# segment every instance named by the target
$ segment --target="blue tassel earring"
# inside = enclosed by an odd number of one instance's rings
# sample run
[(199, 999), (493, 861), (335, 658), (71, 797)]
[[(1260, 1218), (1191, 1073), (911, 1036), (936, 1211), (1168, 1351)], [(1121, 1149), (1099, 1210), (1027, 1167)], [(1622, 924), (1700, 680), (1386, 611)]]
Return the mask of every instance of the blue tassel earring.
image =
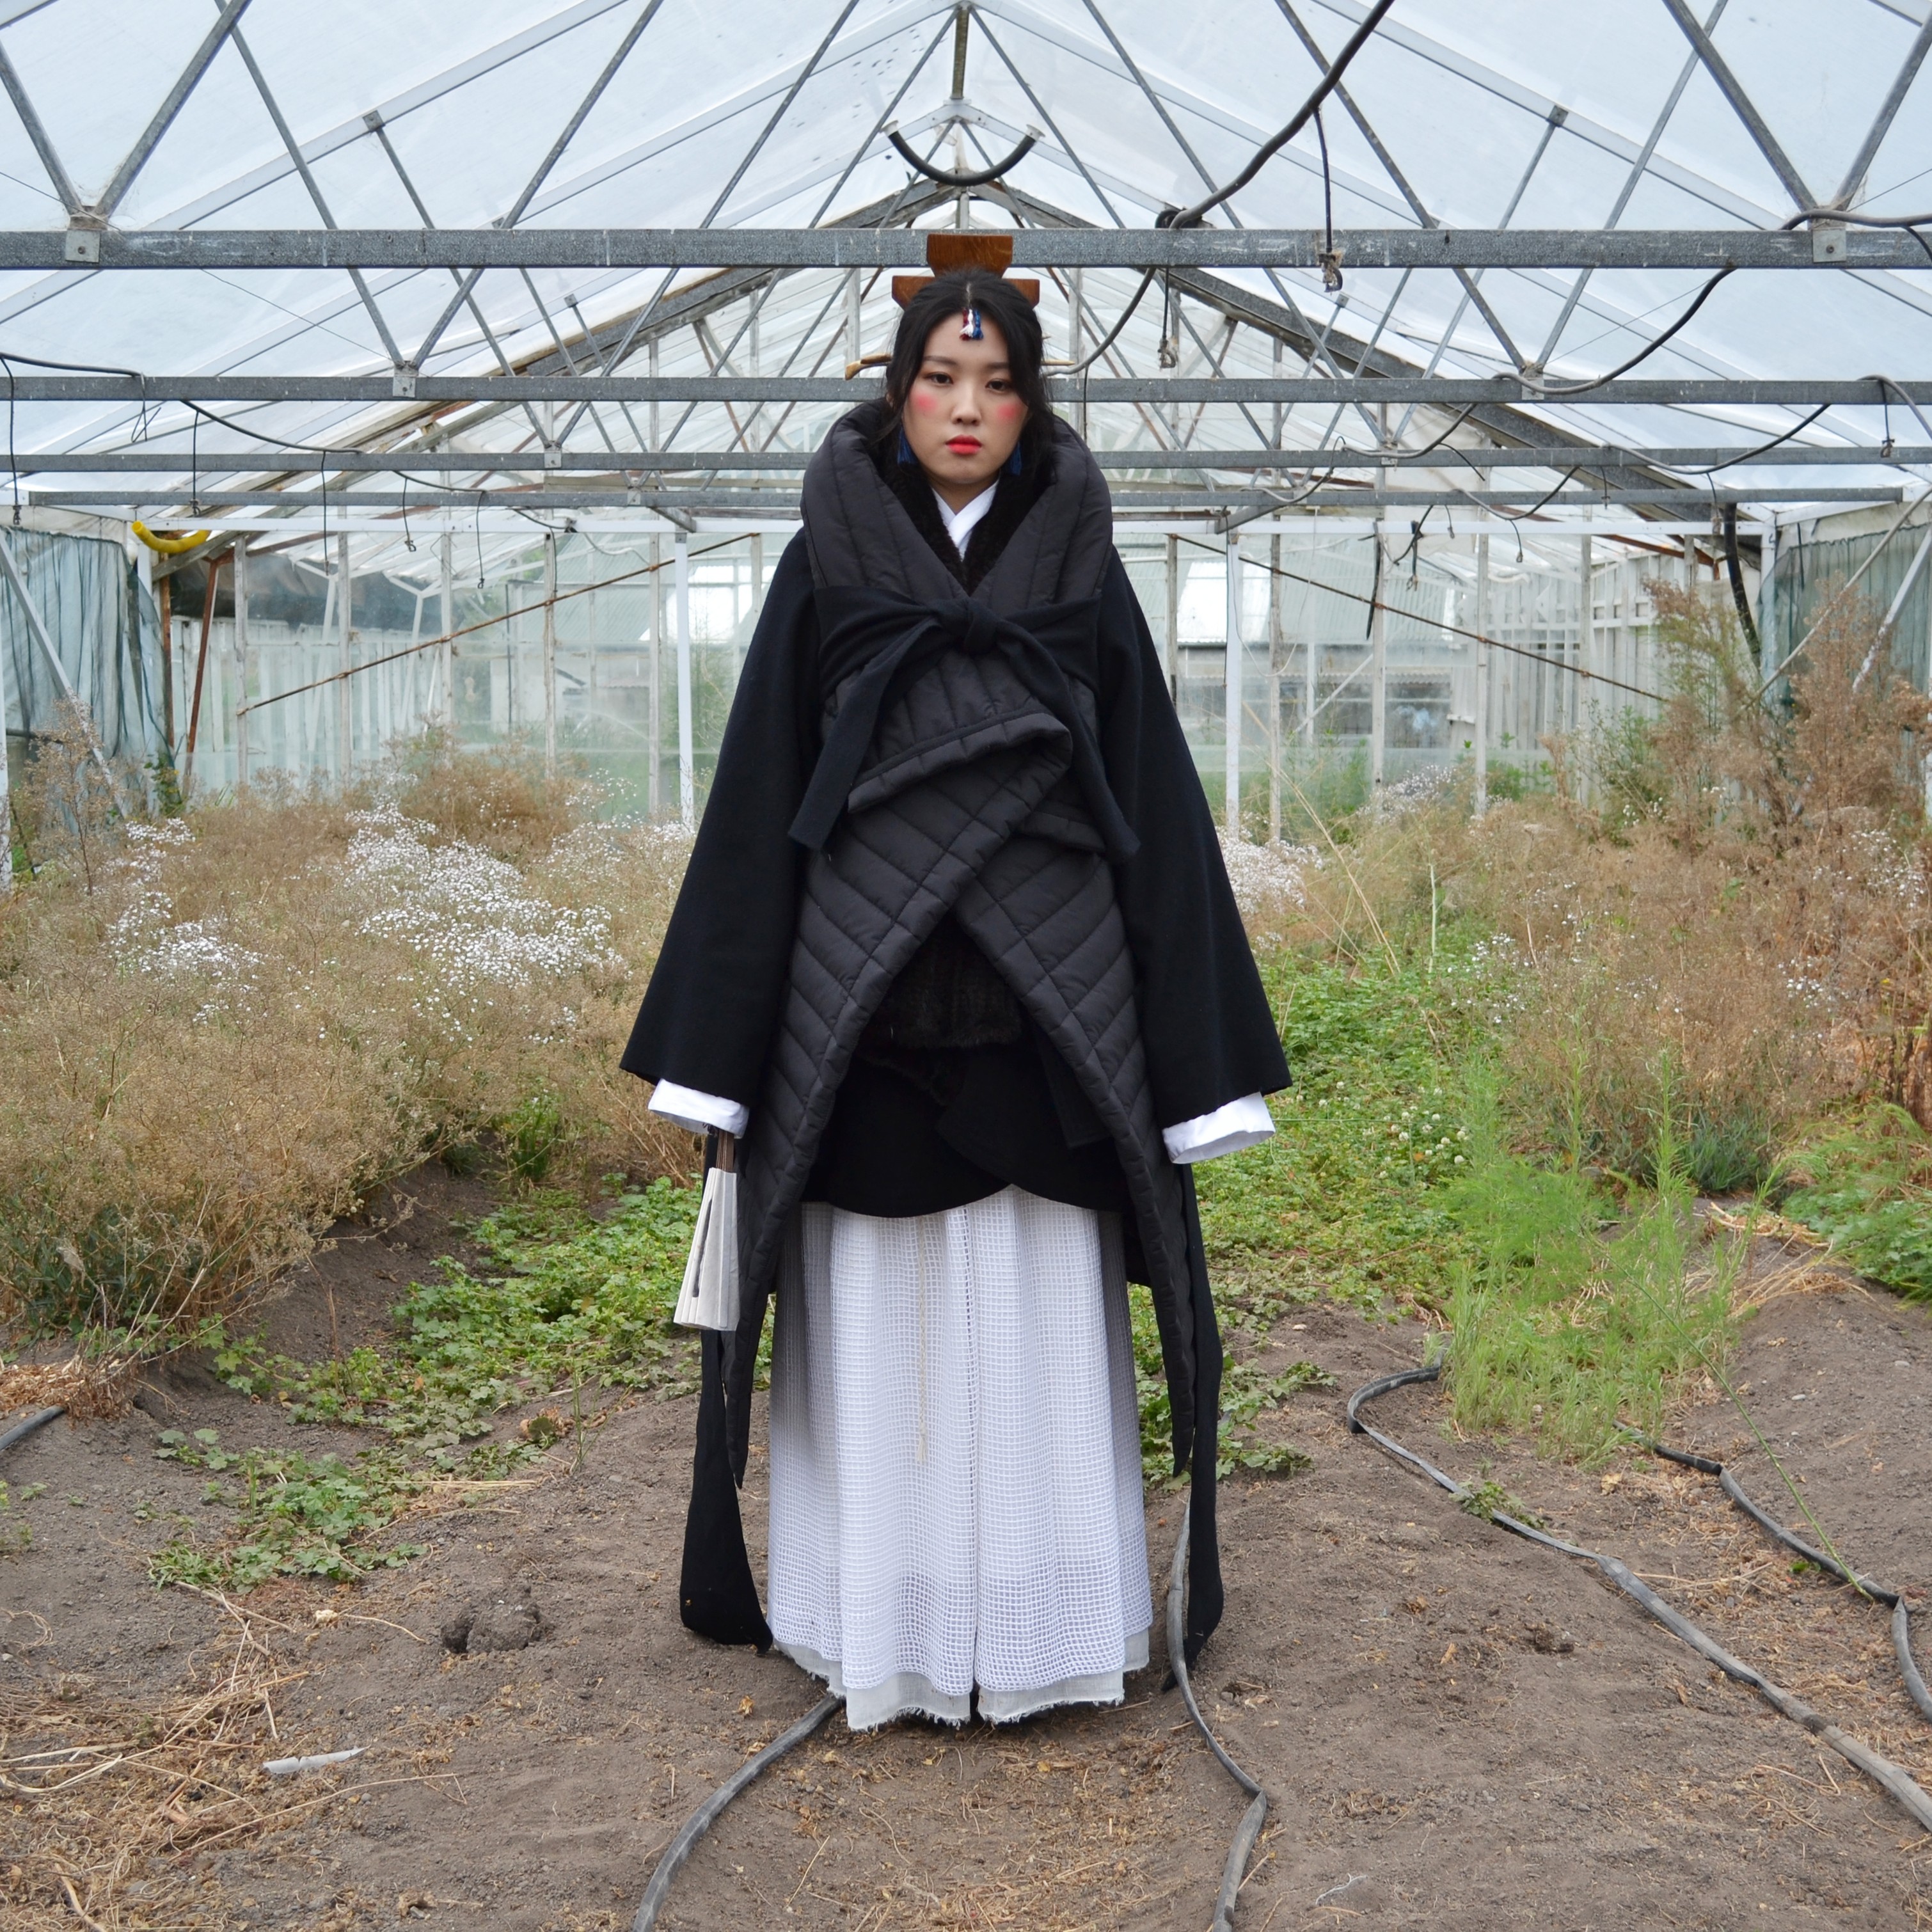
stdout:
[(1017, 476), (1022, 473), (1022, 449), (1017, 444), (1004, 466), (1006, 474)]
[(898, 461), (901, 465), (909, 466), (915, 464), (916, 459), (902, 426), (899, 430), (898, 450)]

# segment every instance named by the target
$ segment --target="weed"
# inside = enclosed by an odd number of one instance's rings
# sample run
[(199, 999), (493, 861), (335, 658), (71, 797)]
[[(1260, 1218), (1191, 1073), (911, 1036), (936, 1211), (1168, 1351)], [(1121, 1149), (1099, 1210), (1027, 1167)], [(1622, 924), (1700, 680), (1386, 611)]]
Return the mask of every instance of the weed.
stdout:
[(1424, 962), (1369, 970), (1276, 952), (1263, 956), (1263, 972), (1297, 1084), (1272, 1102), (1278, 1132), (1271, 1142), (1196, 1170), (1204, 1235), (1220, 1301), (1253, 1332), (1264, 1334), (1288, 1306), (1323, 1294), (1372, 1312), (1389, 1300), (1442, 1306), (1448, 1278), (1465, 1244), (1437, 1189), (1466, 1162), (1454, 1091), (1456, 1060), (1486, 1033), (1498, 981), (1493, 964), (1463, 948), (1441, 953), (1432, 978)]
[(1484, 1464), (1478, 1480), (1466, 1485), (1457, 1505), (1464, 1511), (1492, 1525), (1500, 1514), (1533, 1528), (1546, 1528), (1546, 1520), (1536, 1514), (1506, 1487), (1490, 1476), (1490, 1465)]
[(1449, 1208), (1473, 1237), (1475, 1256), (1458, 1270), (1449, 1312), (1454, 1332), (1450, 1385), (1455, 1424), (1466, 1431), (1508, 1430), (1561, 1451), (1594, 1459), (1610, 1452), (1624, 1415), (1652, 1428), (1674, 1395), (1721, 1360), (1732, 1336), (1731, 1291), (1742, 1257), (1742, 1244), (1724, 1241), (1698, 1253), (1691, 1198), (1676, 1144), (1664, 1132), (1654, 1160), (1660, 1184), (1653, 1195), (1632, 1189), (1621, 1223), (1612, 1220), (1616, 1204), (1589, 1176), (1575, 1168), (1542, 1169), (1511, 1154), (1502, 1144), (1493, 1080), (1478, 1076), (1471, 1084), (1472, 1161), (1447, 1191)]
[(4, 1480), (0, 1480), (0, 1557), (26, 1553), (33, 1545), (32, 1525), (25, 1522), (13, 1522), (10, 1519), (14, 1512), (44, 1492), (44, 1484), (29, 1484), (11, 1492)]
[(689, 1138), (646, 1113), (647, 1090), (616, 1064), (682, 868), (682, 842), (654, 830), (586, 824), (590, 798), (509, 753), (469, 760), (438, 743), (406, 748), (381, 796), (335, 798), (266, 789), (152, 824), (123, 824), (112, 813), (76, 728), (45, 747), (14, 814), (36, 857), (7, 909), (0, 970), (0, 1312), (28, 1333), (94, 1333), (144, 1354), (177, 1344), (208, 1316), (230, 1316), (382, 1183), (440, 1150), (464, 1167), (482, 1145), (500, 1146), (520, 1182), (589, 1186), (613, 1168), (645, 1178), (688, 1167)]
[(244, 1591), (278, 1575), (317, 1576), (340, 1582), (356, 1580), (374, 1568), (395, 1567), (421, 1552), (412, 1545), (379, 1548), (374, 1542), (426, 1480), (392, 1451), (368, 1451), (352, 1465), (332, 1454), (312, 1458), (299, 1451), (229, 1450), (221, 1446), (218, 1431), (201, 1428), (189, 1436), (172, 1430), (161, 1436), (157, 1456), (218, 1474), (232, 1472), (234, 1483), (210, 1482), (203, 1500), (236, 1512), (231, 1534), (212, 1545), (187, 1534), (178, 1534), (150, 1558), (149, 1575), (158, 1585), (181, 1583), (199, 1588)]
[(1794, 1151), (1781, 1171), (1784, 1212), (1828, 1238), (1834, 1252), (1864, 1274), (1916, 1299), (1932, 1300), (1932, 1139), (1903, 1108), (1874, 1102), (1838, 1120)]
[(470, 1231), (494, 1267), (482, 1275), (446, 1259), (437, 1280), (411, 1286), (394, 1312), (398, 1339), (387, 1351), (364, 1346), (338, 1360), (306, 1365), (266, 1354), (256, 1342), (216, 1339), (217, 1372), (244, 1392), (278, 1398), (296, 1420), (374, 1426), (449, 1464), (456, 1445), (488, 1432), (490, 1417), (506, 1406), (592, 1378), (610, 1384), (675, 1395), (695, 1390), (698, 1352), (693, 1335), (671, 1322), (697, 1211), (698, 1190), (663, 1180), (621, 1198), (606, 1219), (594, 1221), (572, 1197), (536, 1195), (507, 1206)]

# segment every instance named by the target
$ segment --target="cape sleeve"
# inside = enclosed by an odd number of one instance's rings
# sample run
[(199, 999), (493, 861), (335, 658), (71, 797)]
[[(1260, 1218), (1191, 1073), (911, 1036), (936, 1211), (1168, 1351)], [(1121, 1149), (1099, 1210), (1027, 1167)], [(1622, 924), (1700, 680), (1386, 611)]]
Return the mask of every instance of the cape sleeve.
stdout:
[(814, 704), (818, 632), (802, 534), (788, 544), (776, 570), (746, 658), (692, 854), (652, 977), (620, 1064), (630, 1073), (750, 1106), (756, 1100), (794, 942), (802, 854), (788, 836), (818, 751)]
[(1117, 554), (1102, 590), (1101, 748), (1114, 796), (1141, 842), (1135, 857), (1115, 868), (1117, 896), (1139, 975), (1140, 1022), (1157, 1117), (1163, 1127), (1202, 1117), (1247, 1096), (1287, 1086), (1290, 1074), (1225, 868), (1214, 824), (1138, 601)]

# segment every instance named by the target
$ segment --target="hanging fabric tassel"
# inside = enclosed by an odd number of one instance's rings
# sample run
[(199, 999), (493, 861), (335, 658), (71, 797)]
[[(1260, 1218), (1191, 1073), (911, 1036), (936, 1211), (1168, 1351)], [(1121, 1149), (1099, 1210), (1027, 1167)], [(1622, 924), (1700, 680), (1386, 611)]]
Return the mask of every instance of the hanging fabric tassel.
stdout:
[(962, 340), (983, 340), (983, 332), (980, 313), (977, 307), (968, 305), (964, 311), (960, 334)]
[(740, 1312), (734, 1137), (722, 1133), (718, 1136), (716, 1163), (706, 1172), (696, 1227), (674, 1320), (678, 1325), (727, 1331), (736, 1329)]

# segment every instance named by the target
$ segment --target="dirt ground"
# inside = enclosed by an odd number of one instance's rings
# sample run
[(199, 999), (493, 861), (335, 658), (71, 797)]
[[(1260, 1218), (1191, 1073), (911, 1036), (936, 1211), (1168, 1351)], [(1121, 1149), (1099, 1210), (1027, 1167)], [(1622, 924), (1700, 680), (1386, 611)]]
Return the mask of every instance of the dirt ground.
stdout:
[[(694, 1413), (688, 1400), (613, 1406), (579, 1460), (566, 1441), (522, 1486), (441, 1495), (398, 1530), (424, 1553), (358, 1588), (283, 1580), (232, 1606), (146, 1582), (145, 1558), (200, 1502), (203, 1474), (152, 1457), (161, 1427), (218, 1427), (226, 1445), (362, 1446), (284, 1420), (189, 1367), (153, 1383), (124, 1420), (46, 1429), (6, 1456), (6, 1482), (46, 1486), (28, 1510), (32, 1548), (0, 1559), (0, 1852), (5, 1926), (368, 1928), (406, 1921), (518, 1932), (628, 1926), (658, 1851), (697, 1800), (818, 1695), (788, 1661), (709, 1647), (680, 1627), (674, 1594)], [(1340, 1387), (1300, 1396), (1280, 1426), (1314, 1458), (1310, 1473), (1223, 1486), (1227, 1618), (1196, 1672), (1209, 1718), (1274, 1801), (1238, 1918), (1244, 1932), (1359, 1922), (1388, 1928), (1932, 1927), (1932, 1841), (1853, 1770), (1703, 1663), (1594, 1576), (1473, 1519), (1342, 1426), (1342, 1397), (1370, 1376), (1420, 1359), (1423, 1332), (1317, 1305), (1276, 1333), (1270, 1354), (1318, 1361)], [(1240, 1801), (1161, 1684), (1156, 1666), (1131, 1683), (1126, 1706), (955, 1732), (918, 1723), (854, 1737), (837, 1718), (730, 1811), (680, 1878), (666, 1926), (1204, 1928)], [(1932, 1730), (1900, 1688), (1882, 1612), (1778, 1556), (1705, 1478), (1636, 1456), (1588, 1472), (1445, 1435), (1442, 1397), (1424, 1388), (1387, 1398), (1376, 1419), (1460, 1477), (1487, 1472), (1572, 1539), (1619, 1555), (1737, 1653), (1932, 1784)], [(1922, 1662), (1932, 1666), (1932, 1327), (1926, 1311), (1856, 1290), (1782, 1299), (1750, 1319), (1736, 1366), (1753, 1412), (1843, 1552), (1869, 1574), (1916, 1592)], [(480, 1204), (444, 1180), (338, 1244), (270, 1310), (276, 1345), (316, 1354), (379, 1334), (398, 1286), (454, 1245), (447, 1217)], [(1774, 1477), (1736, 1410), (1712, 1392), (1673, 1424), (1672, 1439), (1735, 1459), (1745, 1486), (1784, 1518)], [(59, 1888), (50, 1848), (106, 1845), (131, 1820), (147, 1835), (98, 1918)], [(156, 1710), (195, 1698), (206, 1753), (194, 1766), (140, 1755)], [(437, 1634), (459, 1612), (512, 1627), (541, 1624), (526, 1648), (457, 1656)], [(359, 1747), (352, 1763), (270, 1784), (260, 1759)], [(1180, 1517), (1175, 1496), (1150, 1492), (1150, 1551), (1162, 1577)], [(763, 1550), (764, 1463), (757, 1451), (744, 1500), (755, 1564)], [(84, 1763), (86, 1791), (36, 1798), (26, 1788)], [(191, 1826), (197, 1805), (226, 1803), (246, 1827)]]

